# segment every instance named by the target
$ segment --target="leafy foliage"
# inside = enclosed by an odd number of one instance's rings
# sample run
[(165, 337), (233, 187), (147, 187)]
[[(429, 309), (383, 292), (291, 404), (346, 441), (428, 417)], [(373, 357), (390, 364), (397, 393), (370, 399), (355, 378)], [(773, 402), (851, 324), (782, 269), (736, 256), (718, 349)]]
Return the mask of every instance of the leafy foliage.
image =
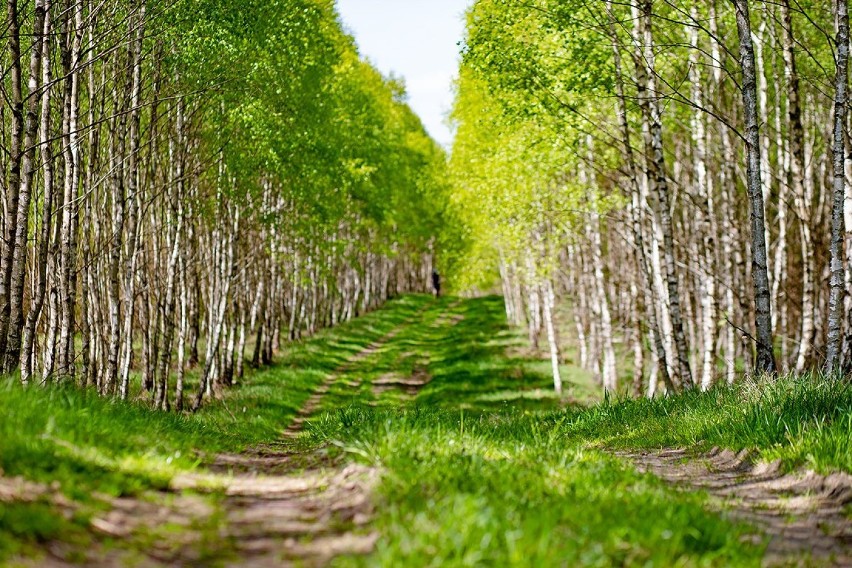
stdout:
[[(505, 262), (523, 262), (534, 256), (537, 278), (552, 275), (562, 246), (573, 238), (582, 215), (589, 211), (605, 212), (611, 205), (590, 174), (584, 182), (578, 181), (577, 171), (585, 167), (590, 121), (612, 113), (612, 104), (598, 99), (612, 94), (610, 50), (598, 31), (572, 14), (585, 11), (580, 2), (563, 3), (540, 1), (531, 4), (500, 0), (480, 0), (468, 12), (467, 34), (453, 115), (457, 130), (451, 161), (451, 174), (454, 185), (453, 210), (464, 225), (468, 250), (465, 262), (457, 263), (464, 283), (473, 285), (487, 279), (498, 253)], [(606, 160), (608, 151), (602, 147), (595, 158)]]

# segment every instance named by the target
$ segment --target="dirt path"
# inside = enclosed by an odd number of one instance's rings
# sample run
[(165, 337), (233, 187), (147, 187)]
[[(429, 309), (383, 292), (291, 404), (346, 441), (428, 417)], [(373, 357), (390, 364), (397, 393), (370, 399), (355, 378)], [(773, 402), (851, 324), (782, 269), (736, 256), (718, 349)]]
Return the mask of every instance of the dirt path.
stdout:
[(372, 381), (371, 386), (373, 395), (377, 398), (384, 393), (389, 391), (398, 390), (406, 397), (410, 399), (414, 398), (420, 390), (431, 381), (432, 377), (428, 372), (425, 365), (417, 364), (410, 376), (405, 376), (400, 373), (393, 372), (387, 373)]
[[(371, 494), (380, 474), (376, 468), (352, 464), (344, 466), (328, 462), (319, 454), (300, 454), (292, 451), (292, 441), (301, 434), (306, 420), (320, 409), (323, 398), (334, 384), (344, 379), (347, 373), (374, 354), (422, 315), (429, 305), (351, 357), (329, 375), (304, 404), (283, 434), (282, 444), (263, 447), (236, 455), (219, 455), (210, 469), (214, 472), (228, 471), (231, 475), (225, 482), (223, 536), (230, 540), (238, 558), (231, 565), (274, 566), (290, 565), (319, 566), (340, 554), (365, 554), (372, 550), (378, 535), (365, 527), (373, 514)], [(221, 472), (208, 475), (188, 476), (174, 480), (175, 489), (192, 489), (223, 482)]]
[(772, 566), (852, 566), (852, 524), (846, 509), (852, 501), (852, 476), (841, 473), (824, 476), (811, 472), (782, 473), (779, 463), (753, 463), (746, 453), (735, 454), (729, 450), (714, 450), (698, 458), (681, 448), (650, 452), (618, 452), (619, 456), (629, 459), (641, 470), (649, 472), (686, 490), (703, 489), (713, 498), (712, 504), (734, 519), (743, 521), (757, 527), (769, 540), (764, 564)]
[[(218, 474), (187, 475), (173, 479), (173, 488), (180, 493), (214, 486), (224, 492), (217, 536), (228, 544), (229, 557), (219, 559), (226, 566), (321, 566), (339, 554), (363, 554), (372, 550), (378, 535), (365, 527), (372, 515), (371, 491), (378, 478), (378, 469), (359, 465), (310, 469), (303, 472), (286, 475), (259, 472), (267, 468), (275, 456), (260, 454), (256, 456), (231, 456), (230, 467), (239, 469), (239, 473), (229, 476)], [(156, 559), (165, 564), (194, 565), (197, 561), (190, 551), (205, 543), (191, 542), (192, 547)]]
[[(111, 499), (110, 509), (91, 517), (90, 526), (100, 541), (84, 551), (59, 542), (47, 543), (40, 558), (12, 560), (11, 566), (32, 567), (107, 566), (111, 567), (198, 566), (239, 566), (274, 567), (295, 565), (308, 567), (325, 565), (332, 557), (343, 554), (365, 554), (373, 548), (378, 535), (365, 527), (372, 515), (371, 491), (379, 476), (376, 469), (358, 465), (335, 468), (309, 470), (299, 474), (283, 475), (257, 473), (268, 466), (268, 461), (250, 455), (234, 455), (229, 464), (239, 470), (238, 474), (204, 473), (181, 475), (172, 480), (171, 493), (150, 493), (140, 497)], [(53, 488), (19, 479), (0, 478), (0, 499), (52, 502), (60, 513), (70, 518), (77, 507)], [(211, 490), (225, 495), (217, 506), (203, 496)]]
[[(365, 528), (373, 513), (371, 494), (380, 472), (368, 466), (325, 463), (321, 454), (296, 454), (286, 445), (301, 434), (305, 421), (321, 407), (323, 398), (334, 384), (345, 379), (347, 373), (374, 354), (422, 316), (430, 304), (420, 309), (408, 319), (351, 357), (329, 375), (304, 404), (283, 434), (283, 451), (273, 445), (236, 455), (219, 455), (212, 467), (213, 471), (226, 469), (233, 475), (225, 485), (225, 534), (232, 542), (240, 560), (232, 565), (279, 566), (296, 562), (299, 566), (323, 565), (335, 556), (343, 554), (364, 554), (372, 550), (378, 535)], [(184, 482), (188, 488), (196, 488), (212, 480), (186, 478), (175, 480), (177, 484)], [(305, 467), (299, 475), (285, 474)]]

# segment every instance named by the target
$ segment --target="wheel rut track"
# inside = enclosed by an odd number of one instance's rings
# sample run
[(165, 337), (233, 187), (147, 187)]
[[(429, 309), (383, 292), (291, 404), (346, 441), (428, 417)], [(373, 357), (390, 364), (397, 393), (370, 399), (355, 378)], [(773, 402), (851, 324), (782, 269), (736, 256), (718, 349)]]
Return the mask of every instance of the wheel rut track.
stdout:
[[(324, 397), (335, 383), (341, 380), (343, 375), (355, 366), (377, 352), (382, 347), (388, 343), (424, 313), (433, 304), (430, 303), (420, 309), (408, 319), (351, 357), (332, 372), (314, 392), (300, 409), (294, 419), (283, 433), (282, 438), (292, 440), (297, 438), (303, 430), (306, 420), (318, 410)], [(356, 383), (349, 386), (358, 386)]]
[[(240, 472), (227, 487), (224, 503), (227, 536), (233, 544), (240, 559), (233, 566), (243, 565), (248, 561), (253, 566), (279, 566), (284, 565), (321, 566), (340, 554), (366, 554), (372, 550), (379, 535), (367, 527), (373, 515), (372, 493), (380, 474), (378, 468), (355, 464), (343, 465), (328, 462), (321, 456), (314, 454), (301, 454), (293, 449), (295, 440), (302, 434), (306, 420), (320, 409), (323, 398), (335, 383), (343, 380), (348, 372), (374, 354), (422, 316), (434, 304), (428, 303), (407, 319), (348, 359), (328, 375), (307, 400), (282, 435), (281, 443), (236, 455), (219, 455), (213, 466)], [(282, 475), (278, 473), (305, 463), (311, 464), (298, 475)]]
[(763, 535), (755, 535), (755, 542), (768, 538), (764, 566), (835, 566), (852, 567), (852, 522), (847, 516), (846, 509), (852, 502), (852, 475), (836, 473), (825, 476), (809, 471), (783, 473), (779, 462), (754, 464), (746, 452), (735, 453), (729, 450), (714, 449), (698, 457), (684, 449), (667, 449), (658, 451), (615, 452), (630, 461), (641, 471), (648, 472), (684, 490), (704, 490), (711, 496), (711, 506), (733, 520), (745, 522), (757, 528)]

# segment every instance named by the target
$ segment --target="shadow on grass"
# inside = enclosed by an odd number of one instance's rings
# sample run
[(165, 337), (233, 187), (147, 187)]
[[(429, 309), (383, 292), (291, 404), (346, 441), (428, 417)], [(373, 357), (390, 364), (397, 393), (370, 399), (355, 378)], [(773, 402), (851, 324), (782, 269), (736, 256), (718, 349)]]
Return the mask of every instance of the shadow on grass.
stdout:
[[(0, 476), (19, 476), (45, 484), (55, 484), (59, 491), (88, 507), (104, 507), (102, 497), (126, 496), (166, 488), (174, 474), (193, 469), (219, 452), (236, 452), (248, 446), (276, 440), (298, 410), (325, 377), (354, 355), (411, 317), (432, 300), (428, 295), (411, 295), (390, 302), (382, 309), (323, 332), (305, 341), (285, 345), (272, 367), (249, 372), (244, 380), (227, 391), (222, 399), (208, 400), (196, 415), (152, 411), (142, 399), (127, 402), (104, 398), (70, 384), (22, 387), (14, 378), (0, 380)], [(51, 506), (41, 503), (22, 503), (11, 506), (0, 502), (0, 558), (45, 539), (74, 534), (70, 523), (36, 523)], [(195, 393), (197, 373), (189, 373), (186, 393)], [(32, 524), (21, 523), (21, 517), (36, 519)]]
[[(341, 384), (330, 393), (323, 412), (306, 424), (305, 447), (321, 447), (381, 467), (383, 473), (375, 526), (383, 534), (373, 556), (339, 558), (336, 566), (455, 565), (534, 566), (705, 565), (759, 566), (762, 546), (745, 546), (740, 539), (749, 531), (705, 510), (703, 495), (678, 493), (651, 476), (642, 475), (613, 457), (587, 448), (585, 440), (569, 436), (572, 417), (585, 411), (553, 395), (548, 366), (539, 360), (507, 355), (506, 350), (524, 341), (505, 325), (501, 299), (488, 296), (456, 303), (446, 298), (426, 310), (416, 324), (406, 327), (391, 343), (346, 374), (356, 388)], [(411, 399), (389, 389), (375, 396), (368, 384), (389, 374), (411, 375), (421, 365), (432, 379)], [(568, 389), (589, 388), (580, 382)]]
[[(585, 400), (593, 389), (590, 377), (577, 369), (567, 370), (566, 397), (559, 397), (553, 391), (549, 363), (537, 358), (511, 357), (506, 349), (524, 345), (526, 340), (506, 325), (502, 298), (490, 296), (459, 301), (454, 298), (442, 298), (426, 309), (419, 317), (373, 355), (346, 371), (332, 388), (323, 402), (323, 410), (332, 412), (350, 405), (370, 405), (390, 408), (415, 404), (437, 408), (464, 408), (473, 411), (491, 411), (501, 409), (540, 411), (554, 410), (577, 398), (573, 393), (578, 392)], [(419, 371), (424, 371), (430, 378), (413, 399), (398, 389), (388, 388), (377, 394), (371, 390), (370, 384), (378, 379), (393, 376), (403, 380)]]
[[(410, 318), (432, 299), (427, 295), (411, 295), (392, 301), (383, 309), (320, 333), (314, 338), (285, 345), (274, 365), (248, 373), (245, 379), (226, 392), (223, 400), (209, 400), (197, 414), (181, 414), (152, 411), (140, 402), (126, 402), (100, 397), (92, 391), (65, 384), (23, 387), (12, 378), (0, 382), (0, 466), (7, 474), (23, 474), (34, 479), (55, 479), (54, 472), (66, 458), (69, 446), (92, 450), (77, 454), (93, 456), (89, 461), (107, 463), (129, 456), (173, 458), (176, 451), (191, 455), (193, 449), (203, 451), (235, 451), (246, 445), (274, 438), (285, 428), (297, 410), (325, 377), (361, 350)], [(100, 481), (88, 472), (81, 480), (86, 488)], [(193, 392), (198, 383), (189, 380), (186, 392)], [(182, 466), (191, 466), (196, 460), (191, 457)]]

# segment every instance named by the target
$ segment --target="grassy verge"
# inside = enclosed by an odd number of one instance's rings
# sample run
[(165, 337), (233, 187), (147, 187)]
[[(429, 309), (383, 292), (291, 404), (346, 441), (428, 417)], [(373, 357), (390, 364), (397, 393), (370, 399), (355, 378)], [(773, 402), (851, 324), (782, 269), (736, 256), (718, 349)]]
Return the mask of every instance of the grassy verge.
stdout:
[(675, 397), (608, 402), (585, 409), (574, 409), (546, 418), (567, 440), (603, 447), (634, 448), (688, 447), (700, 451), (716, 446), (737, 450), (748, 449), (764, 460), (780, 459), (788, 469), (803, 465), (824, 473), (835, 471), (852, 471), (852, 385), (849, 381), (810, 376), (787, 376), (774, 380), (746, 381), (734, 386), (719, 386), (705, 393), (689, 392)]
[(465, 416), (458, 412), (413, 408), (405, 412), (354, 408), (337, 416), (339, 423), (347, 425), (333, 436), (345, 450), (385, 469), (377, 525), (383, 537), (373, 557), (340, 559), (339, 565), (497, 565), (501, 566), (720, 565), (759, 565), (763, 549), (740, 542), (749, 529), (730, 523), (704, 509), (704, 495), (678, 493), (652, 476), (638, 474), (630, 466), (604, 453), (568, 443), (539, 422), (517, 416)]

